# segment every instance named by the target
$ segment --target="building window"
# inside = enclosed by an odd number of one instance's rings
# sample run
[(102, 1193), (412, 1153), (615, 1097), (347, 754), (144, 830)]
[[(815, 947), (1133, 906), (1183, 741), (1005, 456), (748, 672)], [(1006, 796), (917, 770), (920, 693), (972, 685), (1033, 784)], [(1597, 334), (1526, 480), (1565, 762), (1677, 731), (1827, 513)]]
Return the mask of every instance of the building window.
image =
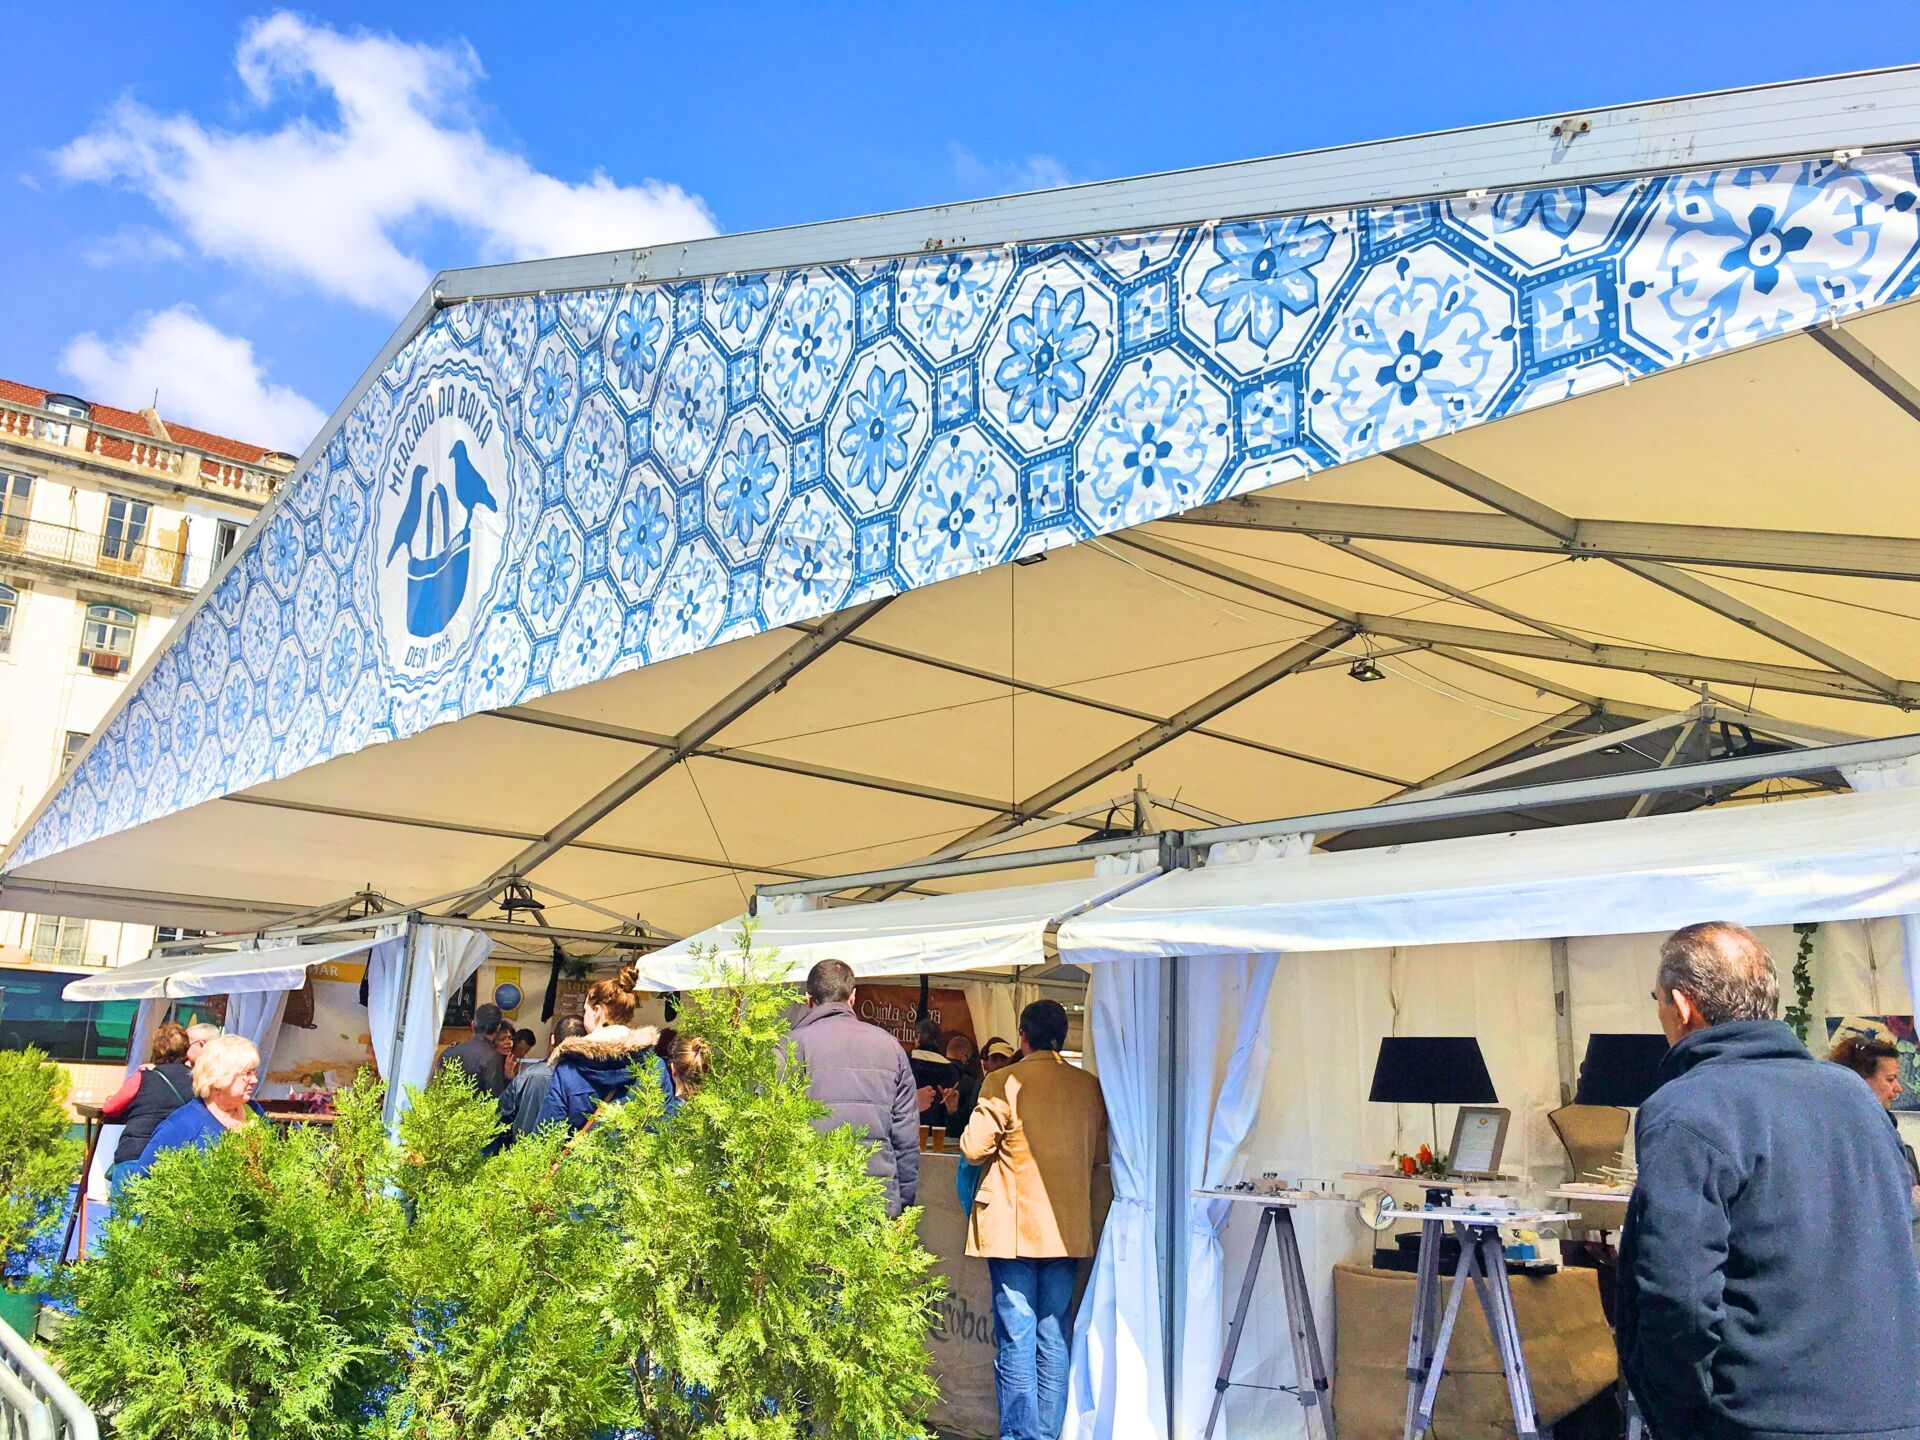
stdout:
[(215, 564), (226, 558), (233, 550), (237, 544), (243, 528), (239, 522), (228, 520), (218, 520), (215, 541)]
[(43, 403), (45, 409), (53, 413), (80, 420), (87, 420), (91, 410), (86, 401), (76, 396), (60, 393), (49, 393)]
[(32, 477), (21, 474), (0, 473), (0, 546), (11, 542), (16, 549), (24, 540), (29, 518)]
[(135, 559), (137, 548), (145, 544), (151, 508), (147, 502), (114, 496), (109, 498), (106, 523), (102, 540), (101, 553), (104, 559), (128, 561)]
[(6, 655), (10, 649), (21, 597), (19, 591), (0, 583), (0, 655)]
[(70, 917), (40, 916), (35, 919), (32, 947), (32, 960), (38, 963), (60, 965), (76, 965), (84, 962), (87, 936), (87, 921)]
[(89, 732), (74, 732), (70, 731), (65, 733), (59, 767), (59, 774), (64, 775), (70, 770), (89, 739)]
[(79, 663), (101, 673), (117, 673), (126, 669), (131, 659), (136, 618), (131, 610), (108, 604), (97, 603), (87, 606)]

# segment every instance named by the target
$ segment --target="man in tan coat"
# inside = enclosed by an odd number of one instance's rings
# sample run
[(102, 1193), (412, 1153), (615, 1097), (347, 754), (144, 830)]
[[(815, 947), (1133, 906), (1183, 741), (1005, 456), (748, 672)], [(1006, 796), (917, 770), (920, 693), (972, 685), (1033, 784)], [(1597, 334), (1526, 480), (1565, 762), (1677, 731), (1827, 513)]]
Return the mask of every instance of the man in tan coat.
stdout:
[(959, 1145), (966, 1159), (985, 1167), (969, 1220), (967, 1254), (988, 1259), (993, 1298), (996, 1349), (995, 1376), (1002, 1440), (1057, 1440), (1064, 1422), (1069, 1352), (1069, 1318), (1078, 1260), (1093, 1255), (1092, 1171), (1105, 1154), (1106, 1118), (1098, 1081), (1062, 1059), (1068, 1024), (1063, 1006), (1045, 999), (1028, 1006), (1020, 1018), (1021, 1060), (987, 1077)]

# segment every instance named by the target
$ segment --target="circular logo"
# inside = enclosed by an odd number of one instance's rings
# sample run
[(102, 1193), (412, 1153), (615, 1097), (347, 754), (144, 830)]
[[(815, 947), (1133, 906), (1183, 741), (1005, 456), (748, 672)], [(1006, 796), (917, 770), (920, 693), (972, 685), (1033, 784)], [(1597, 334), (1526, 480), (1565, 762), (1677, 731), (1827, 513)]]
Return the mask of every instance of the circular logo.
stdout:
[(484, 614), (503, 568), (513, 481), (507, 415), (486, 378), (468, 362), (453, 359), (428, 368), (401, 393), (381, 447), (374, 490), (376, 610), (384, 655), (393, 673), (405, 678), (425, 678), (441, 672), (463, 655), (478, 616)]
[(494, 995), (494, 1003), (504, 1011), (518, 1010), (523, 998), (520, 988), (511, 982), (503, 982), (497, 986)]

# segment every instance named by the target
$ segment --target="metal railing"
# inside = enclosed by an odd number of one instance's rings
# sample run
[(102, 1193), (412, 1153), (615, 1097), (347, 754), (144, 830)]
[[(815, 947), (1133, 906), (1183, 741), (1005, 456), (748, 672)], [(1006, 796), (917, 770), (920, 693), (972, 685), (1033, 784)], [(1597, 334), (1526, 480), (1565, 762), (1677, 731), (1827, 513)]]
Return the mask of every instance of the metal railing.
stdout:
[(179, 551), (121, 540), (77, 528), (23, 517), (0, 517), (0, 557), (40, 560), (105, 576), (187, 591), (197, 590), (206, 580), (210, 568), (204, 561), (195, 562)]
[(283, 475), (273, 469), (255, 466), (133, 432), (49, 413), (14, 402), (0, 401), (0, 439), (15, 438), (68, 450), (182, 484), (229, 491), (255, 503), (264, 503)]
[(30, 1341), (0, 1323), (0, 1422), (6, 1440), (98, 1440), (98, 1425), (92, 1410), (77, 1396)]

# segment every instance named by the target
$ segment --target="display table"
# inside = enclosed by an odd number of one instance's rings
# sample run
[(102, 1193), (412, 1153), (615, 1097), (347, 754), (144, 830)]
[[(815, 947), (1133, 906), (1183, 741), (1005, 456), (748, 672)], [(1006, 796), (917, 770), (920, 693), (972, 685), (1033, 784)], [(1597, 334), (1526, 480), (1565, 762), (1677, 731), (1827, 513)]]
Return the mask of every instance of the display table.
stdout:
[[(1404, 1429), (1407, 1387), (1407, 1343), (1417, 1279), (1414, 1274), (1341, 1264), (1335, 1271), (1336, 1360), (1335, 1405), (1343, 1440), (1397, 1440)], [(1617, 1381), (1615, 1344), (1601, 1308), (1595, 1272), (1564, 1269), (1545, 1276), (1512, 1276), (1513, 1299), (1540, 1424), (1548, 1427)], [(1441, 1432), (1450, 1440), (1487, 1440), (1514, 1435), (1508, 1390), (1483, 1316), (1476, 1304), (1462, 1306), (1440, 1388)]]
[[(961, 1440), (992, 1440), (1000, 1434), (993, 1378), (993, 1321), (987, 1261), (966, 1256), (966, 1225), (956, 1191), (957, 1152), (922, 1152), (918, 1201), (922, 1209), (919, 1231), (920, 1242), (935, 1258), (934, 1272), (948, 1284), (928, 1339), (934, 1377), (942, 1396), (930, 1413), (930, 1422), (943, 1434)], [(1110, 1172), (1102, 1165), (1094, 1173), (1094, 1214), (1097, 1233), (1111, 1202)], [(1090, 1259), (1081, 1265), (1079, 1288), (1083, 1288), (1092, 1263)]]

